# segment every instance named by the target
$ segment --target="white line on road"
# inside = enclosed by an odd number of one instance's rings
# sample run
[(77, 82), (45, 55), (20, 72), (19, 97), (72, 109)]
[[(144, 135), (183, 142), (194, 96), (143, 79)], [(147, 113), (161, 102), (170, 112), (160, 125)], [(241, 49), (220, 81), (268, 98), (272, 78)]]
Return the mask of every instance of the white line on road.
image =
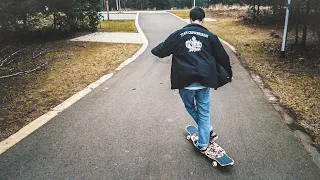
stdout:
[(136, 17), (136, 21), (135, 21), (137, 29), (143, 40), (143, 45), (139, 51), (136, 54), (132, 55), (134, 56), (125, 61), (121, 64), (119, 66), (116, 70), (117, 71), (121, 70), (124, 67), (133, 61), (137, 58), (145, 51), (149, 44), (148, 40), (145, 35), (140, 26), (139, 25), (139, 15), (140, 13), (138, 12)]

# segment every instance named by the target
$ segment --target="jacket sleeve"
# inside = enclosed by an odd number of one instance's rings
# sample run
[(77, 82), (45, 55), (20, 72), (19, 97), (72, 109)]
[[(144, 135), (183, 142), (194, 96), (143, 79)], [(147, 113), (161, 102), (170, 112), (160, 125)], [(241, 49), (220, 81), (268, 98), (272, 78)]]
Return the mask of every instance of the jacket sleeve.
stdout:
[(228, 55), (221, 43), (218, 37), (214, 35), (213, 40), (213, 45), (212, 50), (213, 54), (212, 54), (215, 58), (217, 62), (218, 63), (223, 67), (224, 67), (229, 74), (231, 79), (233, 76), (233, 74), (232, 69), (230, 64), (230, 60)]
[(152, 54), (159, 57), (159, 58), (163, 58), (171, 55), (172, 54), (173, 54), (175, 48), (174, 47), (176, 39), (175, 36), (176, 33), (174, 33), (170, 35), (165, 41), (161, 43), (157, 46), (151, 50)]

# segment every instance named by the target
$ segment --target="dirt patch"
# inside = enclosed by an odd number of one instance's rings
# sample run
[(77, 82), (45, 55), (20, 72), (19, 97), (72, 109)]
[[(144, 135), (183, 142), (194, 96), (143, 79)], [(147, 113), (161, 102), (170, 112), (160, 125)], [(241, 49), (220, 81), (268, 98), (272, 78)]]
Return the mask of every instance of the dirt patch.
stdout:
[[(31, 73), (20, 76), (15, 76), (10, 78), (0, 79), (0, 104), (2, 108), (0, 110), (0, 141), (8, 137), (33, 120), (45, 113), (52, 108), (56, 106), (68, 98), (104, 75), (111, 72), (126, 59), (130, 57), (139, 49), (140, 45), (132, 44), (120, 44), (98, 43), (81, 42), (59, 41), (60, 42), (42, 44), (40, 49), (47, 49), (47, 51), (40, 56), (34, 61), (28, 61), (32, 63), (47, 62), (47, 64), (40, 69)], [(30, 52), (35, 52), (36, 48), (39, 52), (39, 45), (29, 45), (25, 54), (18, 56), (27, 59), (31, 57)], [(23, 60), (18, 61), (23, 63)], [(26, 65), (18, 67), (25, 67)]]

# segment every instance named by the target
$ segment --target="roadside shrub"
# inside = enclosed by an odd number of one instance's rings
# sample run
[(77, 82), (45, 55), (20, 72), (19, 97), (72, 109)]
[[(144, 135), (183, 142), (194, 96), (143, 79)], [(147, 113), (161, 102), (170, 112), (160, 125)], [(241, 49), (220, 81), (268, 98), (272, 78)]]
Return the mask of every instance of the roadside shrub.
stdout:
[[(39, 34), (45, 34), (48, 36), (47, 31), (59, 32), (64, 32), (69, 31), (70, 33), (75, 32), (92, 30), (96, 30), (99, 20), (98, 12), (100, 9), (102, 4), (102, 0), (31, 0), (8, 0), (0, 2), (0, 28), (1, 40), (5, 40), (10, 37), (18, 41), (22, 41), (25, 39), (29, 39), (27, 34), (38, 37)], [(56, 35), (52, 32), (52, 36)], [(5, 34), (5, 37), (1, 36)], [(44, 31), (43, 33), (39, 32)]]
[(248, 9), (246, 12), (244, 17), (243, 18), (244, 21), (248, 23), (258, 24), (267, 25), (278, 25), (283, 23), (284, 14), (281, 12), (275, 12), (275, 13), (268, 9), (262, 9), (262, 11), (258, 15), (252, 8), (248, 8)]
[(99, 20), (101, 19), (101, 15), (99, 14), (95, 11), (89, 11), (88, 13), (87, 11), (87, 16), (89, 20), (88, 25), (90, 29), (96, 29), (98, 24), (99, 24)]

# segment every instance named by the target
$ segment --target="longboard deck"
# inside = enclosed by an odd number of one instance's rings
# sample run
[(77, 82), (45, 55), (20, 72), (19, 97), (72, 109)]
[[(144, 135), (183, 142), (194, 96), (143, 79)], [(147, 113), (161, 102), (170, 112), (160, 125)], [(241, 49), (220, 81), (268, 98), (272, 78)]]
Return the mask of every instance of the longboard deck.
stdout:
[[(224, 166), (233, 165), (234, 161), (234, 160), (227, 155), (224, 149), (222, 149), (220, 145), (218, 145), (215, 141), (214, 143), (210, 143), (210, 144), (208, 147), (210, 152), (214, 152), (213, 153), (207, 154), (205, 154), (207, 157), (213, 160), (214, 160), (213, 165), (215, 168), (216, 166), (216, 162), (220, 164), (220, 166)], [(193, 135), (198, 136), (198, 131), (197, 127), (190, 125), (186, 127), (186, 131), (188, 132), (189, 136), (189, 137)], [(187, 137), (188, 140), (189, 138), (192, 142), (193, 141), (192, 139)]]

